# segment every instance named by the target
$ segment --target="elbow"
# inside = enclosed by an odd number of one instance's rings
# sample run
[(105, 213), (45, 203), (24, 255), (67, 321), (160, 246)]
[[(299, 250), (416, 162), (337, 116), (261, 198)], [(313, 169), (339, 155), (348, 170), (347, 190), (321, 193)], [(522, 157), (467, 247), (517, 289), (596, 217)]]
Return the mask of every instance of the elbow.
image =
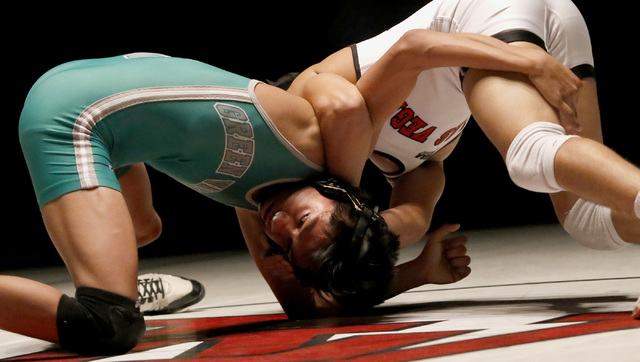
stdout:
[(434, 36), (434, 32), (426, 29), (413, 29), (404, 33), (392, 48), (396, 56), (410, 56), (423, 55), (430, 52), (436, 44), (437, 36)]
[(363, 114), (362, 111), (367, 109), (363, 98), (361, 94), (355, 86), (351, 87), (336, 87), (325, 93), (314, 102), (313, 106), (317, 116), (322, 119), (332, 119), (336, 120), (345, 119), (352, 119)]
[(391, 55), (399, 62), (405, 64), (406, 68), (415, 68), (421, 70), (431, 69), (439, 66), (439, 58), (443, 48), (448, 46), (446, 38), (449, 34), (439, 33), (434, 31), (423, 29), (412, 29), (403, 34), (390, 50)]

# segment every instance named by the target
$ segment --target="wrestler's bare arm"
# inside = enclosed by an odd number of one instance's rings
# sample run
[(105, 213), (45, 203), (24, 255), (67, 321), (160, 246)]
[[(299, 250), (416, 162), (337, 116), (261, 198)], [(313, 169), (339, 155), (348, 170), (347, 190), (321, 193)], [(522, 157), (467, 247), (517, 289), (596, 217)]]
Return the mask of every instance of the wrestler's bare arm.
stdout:
[(403, 248), (413, 244), (423, 238), (429, 229), (436, 204), (440, 198), (444, 189), (445, 179), (442, 162), (433, 162), (429, 161), (422, 166), (394, 180), (389, 204), (390, 208), (381, 213), (390, 229), (399, 236), (400, 247)]
[[(512, 46), (494, 38), (475, 34), (462, 33), (450, 34), (421, 29), (416, 29), (405, 33), (365, 75), (373, 69), (377, 74), (362, 82), (359, 87), (365, 98), (373, 85), (381, 92), (379, 97), (367, 100), (368, 105), (374, 101), (393, 94), (397, 87), (398, 82), (404, 82), (408, 87), (415, 82), (416, 72), (438, 67), (458, 67), (517, 72), (527, 75), (547, 101), (555, 108), (559, 110), (564, 125), (568, 128), (577, 127), (575, 109), (581, 82), (570, 70), (541, 49), (524, 49)], [(345, 48), (331, 55), (320, 62), (311, 66), (299, 75), (288, 90), (295, 94), (299, 94), (305, 82), (317, 74), (326, 73), (338, 74), (354, 84), (357, 80), (350, 48)], [(385, 82), (379, 79), (387, 77), (388, 84), (395, 82), (396, 86), (391, 88), (384, 87)], [(370, 109), (371, 115), (376, 115), (379, 111)]]
[(466, 248), (467, 239), (463, 236), (446, 237), (459, 229), (459, 225), (444, 225), (431, 233), (425, 246), (417, 258), (397, 266), (394, 276), (385, 299), (391, 298), (408, 290), (427, 284), (446, 284), (456, 282), (468, 276), (471, 272), (470, 266), (471, 261)]
[[(524, 48), (512, 46), (495, 39), (474, 34), (458, 34), (440, 33), (422, 29), (407, 31), (356, 83), (366, 101), (373, 118), (393, 112), (396, 109), (386, 110), (384, 100), (405, 95), (401, 86), (408, 87), (407, 96), (413, 88), (419, 73), (428, 69), (449, 66), (515, 72), (526, 74), (552, 106), (559, 110), (564, 126), (574, 126), (576, 122), (576, 110), (578, 92), (582, 84), (579, 78), (566, 67), (540, 49)], [(397, 107), (406, 97), (395, 103)]]
[(362, 171), (373, 147), (373, 126), (367, 106), (361, 94), (355, 86), (340, 76), (332, 73), (323, 73), (309, 79), (301, 90), (301, 96), (310, 102), (314, 110), (320, 129), (326, 171), (333, 176), (355, 185), (359, 184)]

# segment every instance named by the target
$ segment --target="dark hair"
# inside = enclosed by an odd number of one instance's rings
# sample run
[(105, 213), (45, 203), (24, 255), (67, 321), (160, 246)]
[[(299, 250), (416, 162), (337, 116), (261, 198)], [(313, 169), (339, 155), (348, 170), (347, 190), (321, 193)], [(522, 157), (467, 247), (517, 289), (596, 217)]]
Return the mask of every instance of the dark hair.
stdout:
[(286, 90), (290, 87), (293, 82), (300, 73), (298, 72), (290, 72), (280, 77), (276, 80), (275, 81), (269, 80), (267, 78), (266, 82), (267, 84)]
[[(346, 308), (374, 306), (384, 301), (391, 281), (398, 252), (398, 236), (390, 232), (383, 218), (368, 205), (372, 205), (369, 195), (361, 189), (340, 184), (346, 191), (369, 209), (368, 224), (363, 228), (357, 225), (363, 221), (362, 212), (353, 202), (334, 199), (336, 207), (332, 215), (328, 228), (325, 232), (331, 241), (325, 248), (316, 251), (313, 256), (315, 266), (304, 270), (296, 269), (296, 274), (301, 283), (326, 292)], [(361, 229), (356, 237), (354, 234), (357, 229)]]

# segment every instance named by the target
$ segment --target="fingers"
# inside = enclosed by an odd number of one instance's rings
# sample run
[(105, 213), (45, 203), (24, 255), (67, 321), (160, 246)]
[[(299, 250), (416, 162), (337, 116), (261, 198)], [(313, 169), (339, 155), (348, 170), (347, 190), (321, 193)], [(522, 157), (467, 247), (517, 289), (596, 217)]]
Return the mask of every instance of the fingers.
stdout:
[(467, 237), (455, 237), (445, 241), (445, 255), (451, 268), (454, 279), (457, 281), (466, 277), (471, 274), (471, 269), (469, 266), (471, 263), (471, 258), (467, 254), (467, 250), (466, 246), (467, 242)]
[(457, 267), (452, 270), (456, 279), (458, 279), (455, 281), (458, 281), (470, 275), (471, 271), (471, 268), (467, 266), (463, 266), (465, 267)]
[(471, 259), (469, 256), (465, 255), (463, 256), (456, 257), (454, 258), (450, 258), (449, 261), (450, 265), (455, 268), (461, 268), (468, 267), (471, 263)]
[[(471, 271), (470, 264), (472, 259), (467, 255), (458, 256), (449, 258), (449, 262), (451, 269), (452, 274), (455, 281), (458, 281), (470, 275)], [(464, 252), (466, 253), (466, 248), (464, 248)]]
[(460, 244), (453, 248), (446, 250), (445, 254), (449, 264), (456, 275), (462, 275), (466, 276), (470, 271), (469, 266), (471, 262), (471, 258), (467, 254), (466, 239), (462, 240), (455, 240)]
[(572, 72), (568, 71), (572, 77), (573, 83), (572, 81), (562, 93), (561, 91), (561, 106), (559, 107), (560, 113), (560, 119), (563, 126), (568, 130), (574, 129), (579, 132), (581, 130), (581, 126), (578, 122), (578, 100), (579, 92), (583, 85), (582, 81)]
[[(453, 258), (466, 256), (467, 252), (466, 243), (466, 238), (463, 242), (462, 240), (458, 245), (453, 246), (449, 245), (445, 246), (446, 251), (445, 252), (445, 256), (449, 259), (453, 259)], [(457, 240), (449, 240), (452, 241), (459, 241)]]
[(578, 121), (577, 107), (579, 91), (583, 86), (582, 80), (578, 77), (568, 68), (556, 60), (550, 57), (544, 57), (548, 62), (544, 68), (546, 72), (538, 76), (530, 76), (530, 78), (540, 93), (551, 106), (556, 109), (561, 125), (566, 129), (580, 131), (581, 127)]
[(561, 104), (557, 108), (558, 112), (558, 116), (560, 120), (562, 126), (568, 131), (573, 130), (579, 133), (582, 129), (582, 127), (578, 121), (577, 106), (577, 94), (575, 94), (563, 99)]

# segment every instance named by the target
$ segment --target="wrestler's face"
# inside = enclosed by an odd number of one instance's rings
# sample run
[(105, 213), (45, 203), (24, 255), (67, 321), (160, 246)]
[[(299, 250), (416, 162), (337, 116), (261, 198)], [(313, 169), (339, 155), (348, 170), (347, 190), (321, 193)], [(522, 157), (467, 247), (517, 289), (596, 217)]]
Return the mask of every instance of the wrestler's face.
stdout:
[(310, 266), (311, 261), (310, 256), (312, 252), (327, 244), (329, 240), (324, 231), (328, 227), (330, 219), (335, 207), (332, 200), (321, 195), (315, 188), (308, 186), (300, 188), (281, 191), (265, 201), (262, 206), (260, 213), (261, 217), (264, 222), (264, 230), (268, 237), (279, 246), (290, 263), (298, 267)]

